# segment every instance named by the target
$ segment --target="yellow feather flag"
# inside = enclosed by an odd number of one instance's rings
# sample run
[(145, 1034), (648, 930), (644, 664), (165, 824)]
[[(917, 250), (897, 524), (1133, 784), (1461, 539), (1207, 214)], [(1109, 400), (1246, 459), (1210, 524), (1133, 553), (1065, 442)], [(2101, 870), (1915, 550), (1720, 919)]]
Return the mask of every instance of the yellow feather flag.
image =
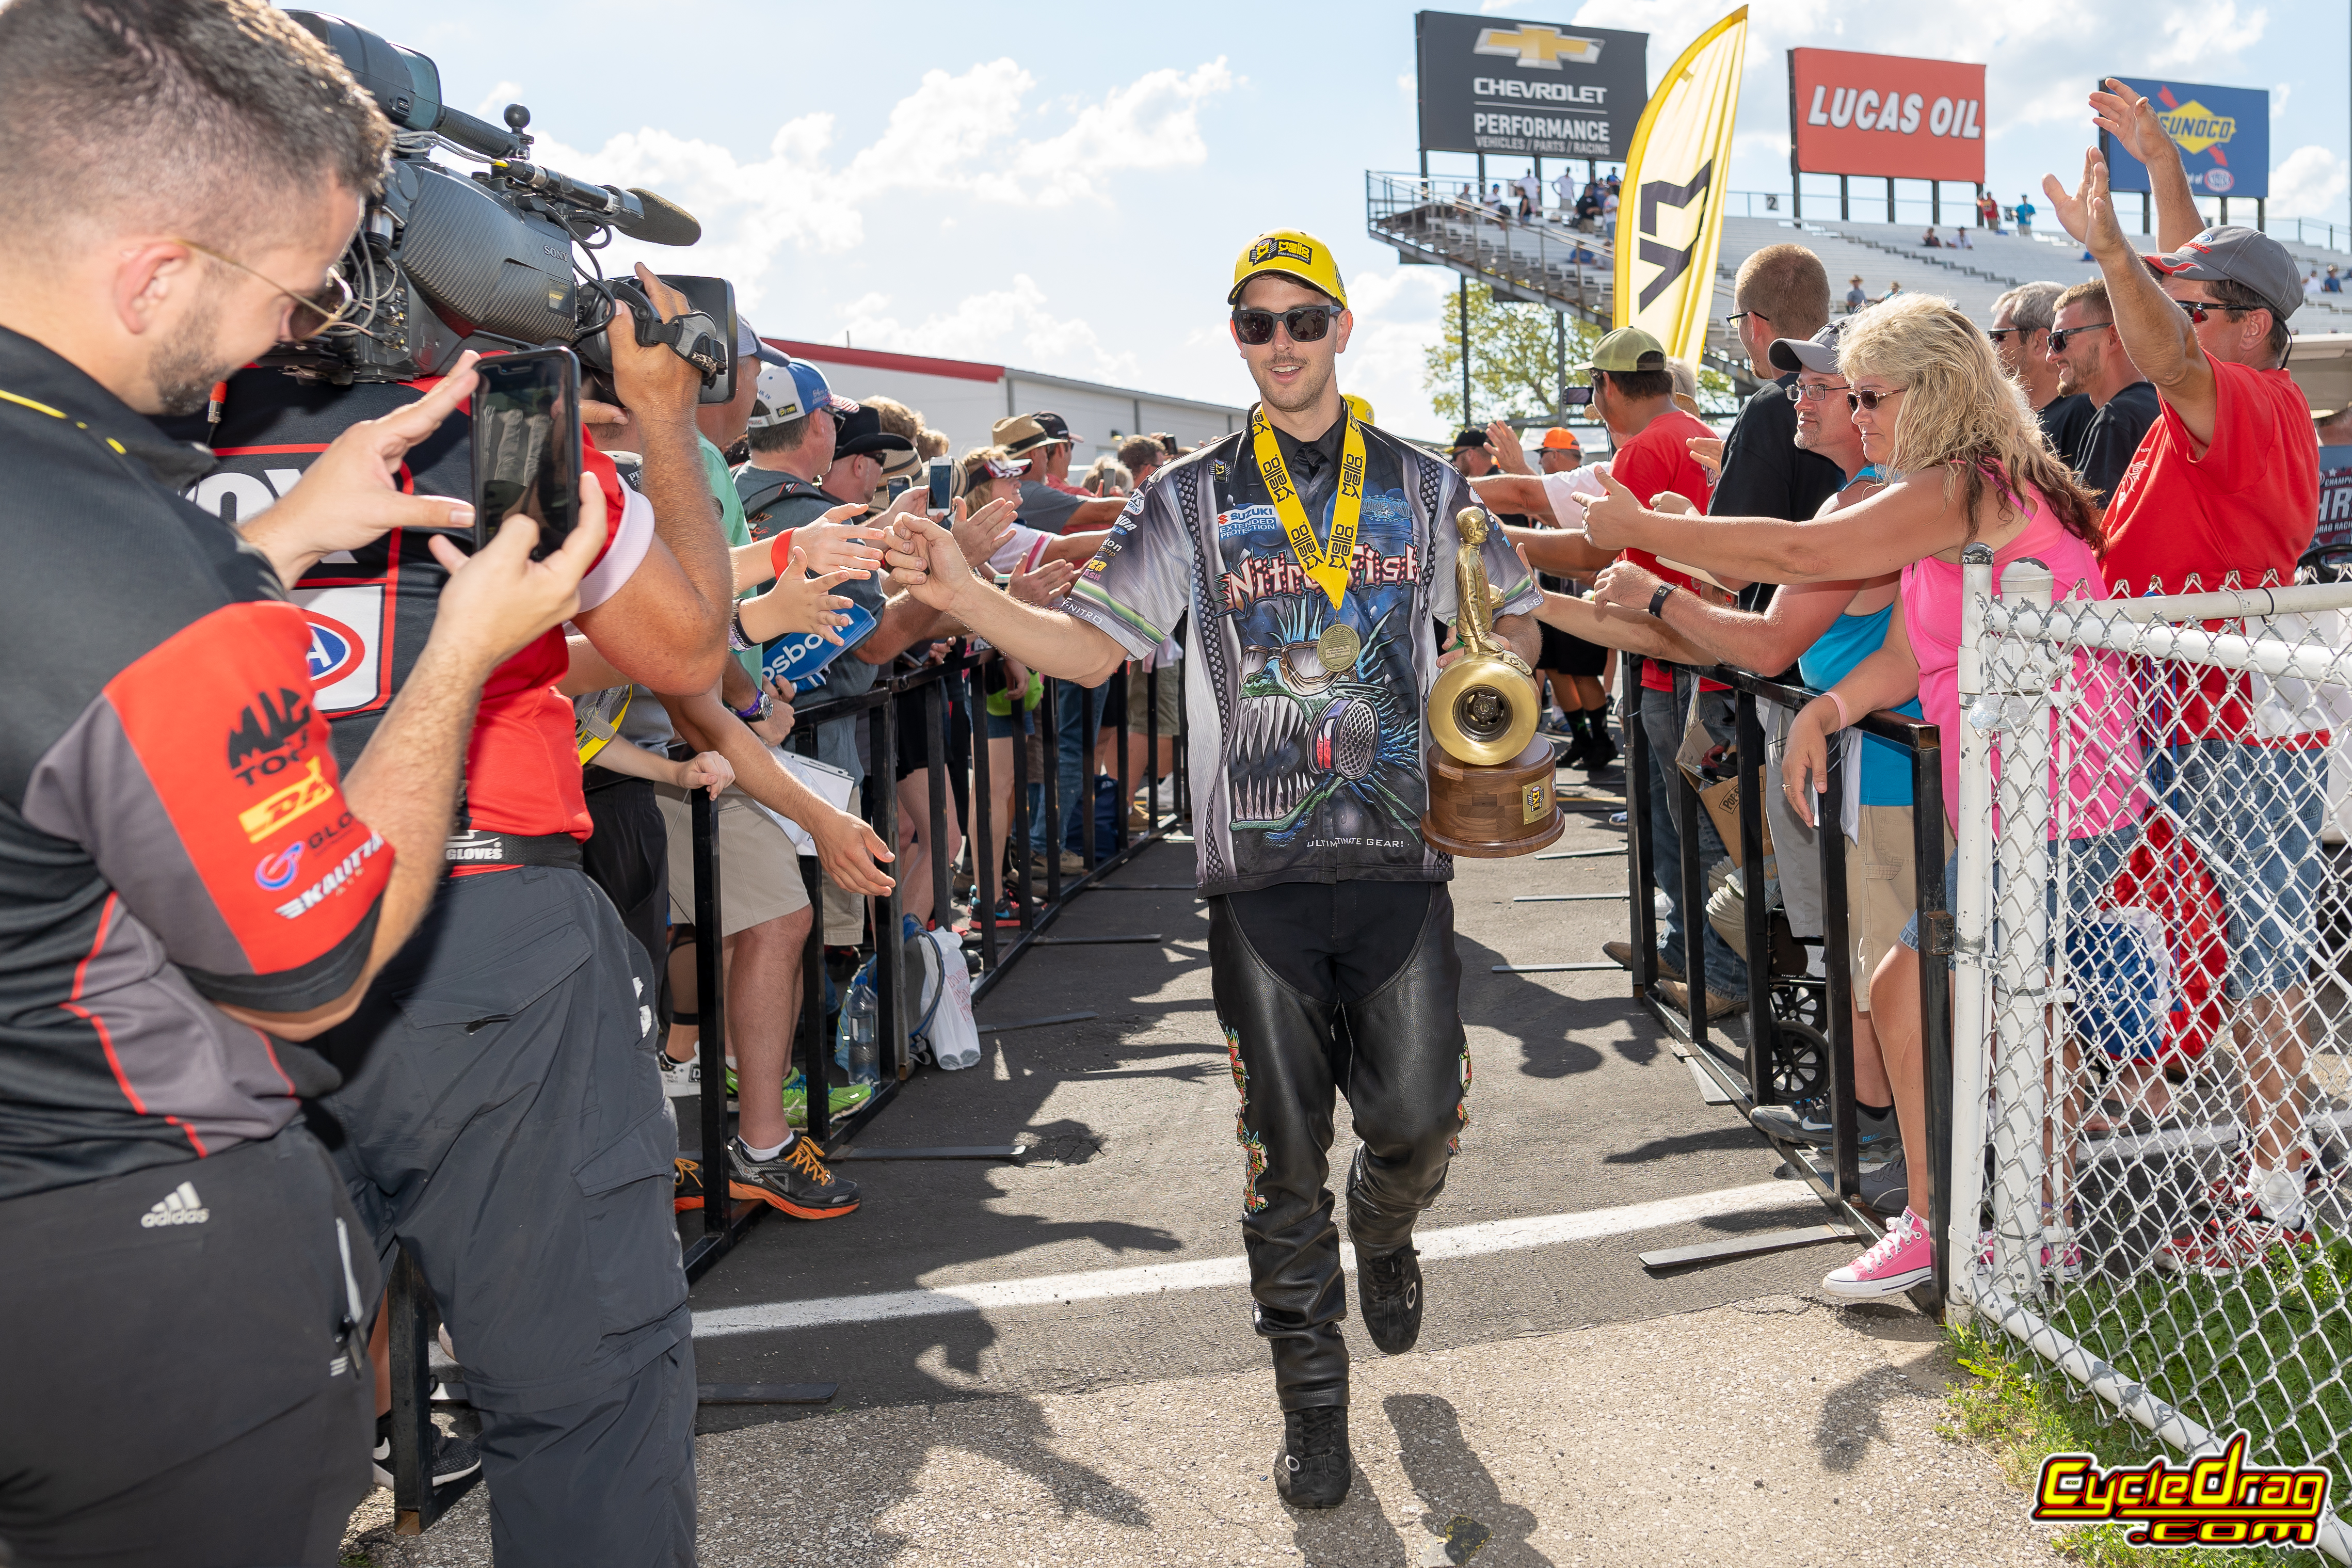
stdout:
[(1616, 326), (1640, 326), (1664, 345), (1669, 355), (1696, 364), (1706, 342), (1748, 29), (1748, 8), (1744, 5), (1709, 28), (1677, 59), (1642, 112), (1624, 169), (1616, 238), (1613, 314)]

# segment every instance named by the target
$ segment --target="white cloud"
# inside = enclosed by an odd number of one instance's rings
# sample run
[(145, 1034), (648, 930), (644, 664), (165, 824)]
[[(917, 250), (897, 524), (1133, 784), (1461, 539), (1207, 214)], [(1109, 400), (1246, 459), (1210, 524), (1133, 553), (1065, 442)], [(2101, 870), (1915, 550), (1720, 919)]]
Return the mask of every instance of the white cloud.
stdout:
[(473, 110), (474, 116), (495, 124), (503, 123), (502, 115), (505, 107), (518, 99), (523, 90), (521, 83), (502, 79), (478, 100)]
[(1016, 274), (1005, 289), (969, 295), (950, 310), (935, 311), (912, 325), (889, 313), (890, 299), (871, 292), (844, 307), (843, 319), (855, 342), (867, 347), (944, 357), (1052, 366), (1062, 373), (1132, 384), (1140, 374), (1132, 352), (1111, 353), (1091, 324), (1080, 319), (1058, 317), (1047, 308), (1047, 296), (1027, 274)]
[(1452, 308), (1457, 278), (1450, 269), (1421, 266), (1398, 266), (1388, 269), (1359, 271), (1349, 279), (1349, 305), (1356, 319), (1348, 351), (1339, 360), (1338, 374), (1342, 390), (1368, 398), (1379, 421), (1390, 429), (1416, 434), (1433, 433), (1435, 421), (1421, 382), (1424, 346), (1439, 340), (1442, 311)]
[(2313, 144), (2297, 148), (2271, 171), (2269, 207), (2273, 214), (2287, 217), (2326, 215), (2352, 184), (2352, 174), (2344, 160), (2324, 146)]
[[(758, 303), (758, 279), (782, 247), (839, 255), (866, 242), (866, 207), (912, 194), (955, 193), (967, 199), (1012, 207), (1053, 207), (1090, 201), (1114, 207), (1119, 178), (1130, 173), (1201, 164), (1208, 155), (1199, 120), (1202, 105), (1236, 85), (1222, 58), (1184, 72), (1162, 68), (1093, 99), (1041, 106), (1037, 115), (1067, 113), (1068, 125), (1050, 136), (1024, 136), (1024, 100), (1037, 84), (1015, 61), (1004, 58), (974, 66), (957, 76), (934, 68), (892, 110), (876, 141), (839, 160), (834, 115), (812, 112), (779, 126), (761, 157), (742, 158), (730, 148), (651, 127), (615, 135), (593, 152), (542, 140), (539, 154), (551, 165), (596, 181), (657, 189), (698, 216), (707, 236), (696, 257), (707, 268), (736, 278), (747, 306)], [(621, 243), (613, 254), (622, 261), (661, 255)]]

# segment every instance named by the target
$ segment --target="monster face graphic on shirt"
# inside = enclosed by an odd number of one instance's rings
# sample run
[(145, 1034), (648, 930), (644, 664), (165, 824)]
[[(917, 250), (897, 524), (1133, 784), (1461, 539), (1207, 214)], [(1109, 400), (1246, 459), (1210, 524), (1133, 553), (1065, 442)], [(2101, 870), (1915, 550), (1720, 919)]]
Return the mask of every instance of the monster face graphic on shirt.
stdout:
[[(1425, 706), (1438, 656), (1433, 624), (1453, 620), (1457, 511), (1473, 501), (1461, 477), (1431, 455), (1365, 426), (1362, 494), (1340, 604), (1294, 552), (1245, 431), (1236, 431), (1166, 467), (1140, 487), (1065, 602), (1067, 614), (1106, 633), (1133, 658), (1148, 657), (1181, 627), (1200, 889), (1209, 896), (1301, 880), (1445, 880), (1451, 862), (1423, 838)], [(1300, 476), (1299, 493), (1318, 568), (1332, 536), (1343, 449), (1327, 436), (1314, 477)], [(1481, 553), (1502, 598), (1497, 613), (1526, 614), (1540, 602), (1534, 584), (1498, 529), (1490, 531)]]
[[(1345, 603), (1337, 607), (1296, 563), (1271, 506), (1244, 506), (1219, 516), (1223, 601), (1238, 636), (1242, 657), (1225, 767), (1233, 795), (1232, 829), (1235, 835), (1264, 834), (1267, 847), (1409, 842), (1425, 801), (1420, 768), (1421, 715), (1410, 644), (1418, 563), (1409, 508), (1400, 493), (1366, 497)], [(1328, 669), (1318, 647), (1334, 624), (1354, 631), (1360, 651), (1351, 667)]]

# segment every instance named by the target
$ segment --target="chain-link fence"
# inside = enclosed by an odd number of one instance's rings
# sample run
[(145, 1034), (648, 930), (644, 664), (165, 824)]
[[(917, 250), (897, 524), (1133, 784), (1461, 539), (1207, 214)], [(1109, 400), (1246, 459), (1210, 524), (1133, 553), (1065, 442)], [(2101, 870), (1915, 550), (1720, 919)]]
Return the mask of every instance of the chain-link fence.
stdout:
[[(1952, 1293), (2175, 1450), (2217, 1450), (2235, 1430), (2250, 1434), (2249, 1460), (2331, 1469), (2339, 1509), (2352, 1481), (2352, 1189), (2340, 1182), (2352, 1136), (2346, 900), (2347, 743), (2352, 726), (2352, 586), (2312, 584), (2053, 605), (2050, 572), (2032, 559), (2008, 563), (1996, 591), (1992, 553), (1969, 551), (1959, 689), (1953, 1162), (1948, 1251)], [(2352, 1533), (2331, 1519), (2321, 1544), (2352, 1562)]]

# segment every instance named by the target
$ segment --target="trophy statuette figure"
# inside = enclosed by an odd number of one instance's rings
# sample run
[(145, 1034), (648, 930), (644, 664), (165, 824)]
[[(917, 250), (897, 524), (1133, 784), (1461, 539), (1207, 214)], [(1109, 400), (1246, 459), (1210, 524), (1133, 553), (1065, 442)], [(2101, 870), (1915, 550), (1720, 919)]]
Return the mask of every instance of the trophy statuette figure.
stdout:
[(1435, 743), (1426, 754), (1429, 807), (1420, 825), (1429, 844), (1455, 857), (1504, 858), (1532, 852), (1556, 840), (1564, 827), (1553, 790), (1556, 763), (1553, 746), (1536, 734), (1540, 709), (1539, 692), (1526, 663), (1492, 636), (1496, 595), (1488, 583), (1480, 553), (1490, 523), (1482, 509), (1465, 508), (1458, 513), (1456, 641), (1464, 655), (1441, 673), (1428, 697), (1428, 723)]

